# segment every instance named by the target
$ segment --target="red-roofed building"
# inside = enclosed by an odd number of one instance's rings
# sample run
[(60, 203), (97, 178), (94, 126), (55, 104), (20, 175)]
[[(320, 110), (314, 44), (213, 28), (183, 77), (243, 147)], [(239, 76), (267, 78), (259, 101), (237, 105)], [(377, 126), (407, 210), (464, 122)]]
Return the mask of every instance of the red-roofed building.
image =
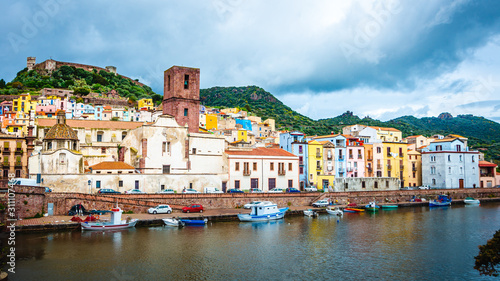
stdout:
[(493, 163), (486, 161), (479, 161), (480, 177), (479, 179), (481, 188), (486, 188), (493, 187), (499, 184), (500, 184), (500, 183), (496, 182), (496, 169), (497, 165)]
[(240, 150), (225, 150), (228, 160), (228, 176), (227, 189), (235, 188), (242, 190), (248, 190), (251, 188), (258, 188), (264, 191), (268, 191), (274, 187), (285, 189), (289, 187), (299, 188), (299, 157), (291, 153), (279, 148), (267, 148), (259, 147), (259, 148)]

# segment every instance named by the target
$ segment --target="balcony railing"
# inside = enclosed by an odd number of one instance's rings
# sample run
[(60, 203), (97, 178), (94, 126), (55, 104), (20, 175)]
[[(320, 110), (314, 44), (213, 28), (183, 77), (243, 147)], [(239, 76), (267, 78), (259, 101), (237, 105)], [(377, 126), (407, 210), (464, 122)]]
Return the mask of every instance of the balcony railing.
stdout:
[(286, 170), (282, 169), (279, 169), (278, 171), (278, 175), (286, 175)]
[(20, 155), (24, 154), (23, 153), (23, 150), (21, 148), (17, 148), (15, 151), (15, 154)]
[(5, 154), (10, 154), (10, 149), (8, 148), (4, 148), (2, 151), (2, 152), (5, 156)]
[(251, 174), (251, 170), (243, 170), (243, 175), (246, 176), (250, 176)]
[(344, 159), (344, 156), (339, 156), (338, 160), (341, 161), (345, 160)]

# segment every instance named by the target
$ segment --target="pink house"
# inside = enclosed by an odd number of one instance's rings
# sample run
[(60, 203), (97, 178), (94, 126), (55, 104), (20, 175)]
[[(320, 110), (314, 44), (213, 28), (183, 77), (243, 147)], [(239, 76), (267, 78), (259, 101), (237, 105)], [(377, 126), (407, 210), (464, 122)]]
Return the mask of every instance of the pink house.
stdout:
[(347, 170), (346, 177), (365, 177), (365, 153), (364, 142), (358, 138), (348, 135), (343, 135), (346, 139), (346, 148), (347, 156), (346, 154), (347, 162), (346, 161)]

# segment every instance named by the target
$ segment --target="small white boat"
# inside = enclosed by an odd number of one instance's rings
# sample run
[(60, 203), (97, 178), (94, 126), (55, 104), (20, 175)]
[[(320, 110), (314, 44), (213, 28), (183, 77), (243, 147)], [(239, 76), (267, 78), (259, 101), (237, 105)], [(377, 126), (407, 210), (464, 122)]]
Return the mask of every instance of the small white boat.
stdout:
[(184, 226), (184, 224), (180, 219), (172, 218), (164, 218), (166, 219), (162, 219), (165, 224), (166, 225), (171, 226), (175, 226), (179, 227)]
[(308, 210), (304, 210), (303, 212), (305, 216), (313, 217), (317, 216), (317, 212), (313, 211), (315, 210), (309, 209)]
[(265, 221), (282, 219), (285, 213), (288, 209), (288, 207), (280, 208), (277, 207), (277, 204), (267, 201), (251, 206), (251, 214), (237, 214), (240, 221), (254, 222), (259, 221)]
[(464, 199), (464, 202), (465, 204), (474, 205), (480, 204), (480, 200), (479, 199), (475, 199), (471, 197), (466, 197), (468, 198)]
[(343, 212), (339, 207), (335, 207), (335, 208), (330, 207), (326, 209), (327, 213), (333, 215), (335, 215), (341, 217), (343, 216)]
[(111, 208), (111, 218), (109, 222), (81, 222), (82, 230), (114, 230), (119, 229), (130, 228), (135, 226), (138, 220), (137, 219), (133, 219), (121, 220), (122, 211), (119, 207)]

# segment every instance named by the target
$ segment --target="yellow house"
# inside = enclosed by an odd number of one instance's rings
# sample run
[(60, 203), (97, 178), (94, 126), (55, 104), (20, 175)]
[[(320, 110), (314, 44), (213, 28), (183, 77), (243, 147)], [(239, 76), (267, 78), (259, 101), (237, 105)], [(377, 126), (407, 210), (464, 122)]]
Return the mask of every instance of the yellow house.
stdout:
[(226, 109), (221, 109), (220, 112), (222, 112), (226, 114), (231, 114), (229, 113), (236, 114), (240, 111), (238, 108), (224, 108)]
[(155, 107), (154, 106), (152, 99), (140, 99), (138, 102), (138, 109), (145, 108), (149, 109), (147, 110), (151, 110)]
[(405, 174), (406, 177), (405, 182), (405, 186), (409, 186), (414, 187), (423, 185), (422, 184), (422, 168), (421, 153), (418, 153), (420, 152), (413, 150), (411, 150), (407, 152), (408, 158), (408, 168)]
[(327, 141), (321, 141), (313, 140), (308, 142), (307, 150), (308, 156), (308, 182), (318, 188), (318, 190), (322, 189), (326, 189), (330, 186), (334, 186), (334, 176), (335, 172), (334, 167), (334, 157), (335, 147), (331, 142)]
[(383, 161), (382, 166), (384, 167), (383, 172), (383, 177), (390, 177), (399, 178), (401, 181), (401, 185), (404, 186), (406, 185), (405, 180), (405, 172), (408, 168), (408, 164), (407, 149), (408, 144), (399, 142), (383, 142), (383, 150), (382, 148)]
[(243, 129), (239, 129), (237, 133), (237, 141), (241, 141), (248, 142), (248, 133), (247, 131)]
[(205, 114), (206, 124), (206, 129), (209, 130), (217, 130), (218, 118), (217, 114)]
[(29, 93), (22, 93), (19, 98), (13, 100), (13, 111), (20, 111), (29, 114), (32, 109), (36, 112), (36, 108), (37, 102), (36, 100), (31, 100), (31, 97)]
[(378, 127), (368, 126), (368, 127), (376, 130), (377, 139), (384, 141), (391, 142), (398, 142), (402, 141), (402, 133), (401, 131), (394, 128), (384, 127)]

